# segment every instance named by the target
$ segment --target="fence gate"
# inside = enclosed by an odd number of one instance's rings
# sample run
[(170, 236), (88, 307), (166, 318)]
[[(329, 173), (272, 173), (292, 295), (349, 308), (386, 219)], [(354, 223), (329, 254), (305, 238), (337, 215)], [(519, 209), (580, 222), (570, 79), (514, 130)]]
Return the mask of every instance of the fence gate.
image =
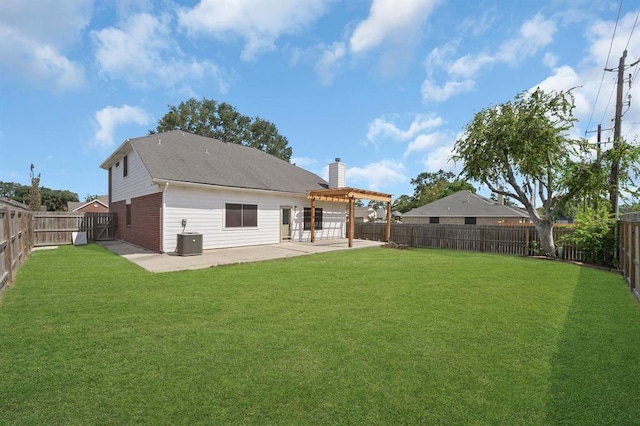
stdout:
[(88, 240), (93, 241), (115, 240), (117, 236), (117, 217), (116, 213), (85, 213), (83, 222), (81, 226), (81, 231), (86, 231)]

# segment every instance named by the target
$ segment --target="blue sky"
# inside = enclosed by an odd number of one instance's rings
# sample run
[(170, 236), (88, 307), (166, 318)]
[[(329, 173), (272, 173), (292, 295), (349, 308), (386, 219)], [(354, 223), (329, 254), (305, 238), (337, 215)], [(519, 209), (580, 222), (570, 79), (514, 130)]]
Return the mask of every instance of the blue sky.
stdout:
[[(98, 166), (127, 138), (146, 135), (171, 106), (193, 97), (229, 102), (245, 115), (258, 116), (274, 122), (293, 148), (292, 162), (327, 178), (327, 165), (339, 156), (347, 166), (347, 185), (390, 193), (396, 197), (414, 191), (409, 181), (423, 171), (460, 171), (461, 165), (448, 162), (453, 144), (477, 110), (512, 99), (517, 93), (537, 87), (564, 90), (576, 87), (577, 137), (598, 126), (611, 129), (615, 103), (615, 73), (603, 72), (604, 67), (616, 67), (624, 48), (628, 49), (627, 65), (640, 58), (639, 6), (637, 1), (581, 0), (451, 0), (214, 0), (188, 1), (112, 0), (1, 0), (0, 9), (0, 180), (29, 184), (29, 164), (34, 164), (44, 187), (73, 190), (81, 196), (107, 193), (107, 173)], [(640, 131), (640, 93), (637, 82), (627, 93), (633, 96), (623, 120), (622, 135), (632, 140)], [(638, 66), (627, 71), (635, 78)]]

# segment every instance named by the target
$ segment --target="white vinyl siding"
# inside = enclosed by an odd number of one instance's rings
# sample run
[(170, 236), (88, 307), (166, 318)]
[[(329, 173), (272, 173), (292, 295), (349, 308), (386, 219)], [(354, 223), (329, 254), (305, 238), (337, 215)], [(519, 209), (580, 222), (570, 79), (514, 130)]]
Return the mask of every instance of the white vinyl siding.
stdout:
[(113, 164), (111, 176), (112, 182), (112, 202), (121, 201), (154, 193), (161, 191), (157, 185), (153, 185), (151, 177), (136, 152), (132, 150), (127, 153), (127, 164), (128, 172), (127, 177), (123, 176), (124, 160), (124, 156), (118, 160), (119, 165)]
[[(276, 194), (218, 189), (197, 188), (175, 185), (169, 185), (164, 193), (163, 252), (175, 252), (178, 232), (197, 232), (203, 234), (203, 249), (272, 244), (280, 242), (280, 212), (282, 206), (290, 206), (292, 210), (292, 241), (308, 241), (310, 237), (309, 231), (302, 231), (303, 223), (303, 207), (309, 207), (309, 202), (304, 195), (298, 197)], [(318, 207), (323, 208), (323, 230), (316, 231), (316, 239), (333, 238), (345, 238), (345, 205), (337, 203), (318, 203)], [(258, 220), (257, 227), (244, 228), (240, 227), (232, 228), (225, 227), (225, 207), (226, 203), (258, 205)], [(182, 227), (182, 219), (187, 219), (187, 227)]]

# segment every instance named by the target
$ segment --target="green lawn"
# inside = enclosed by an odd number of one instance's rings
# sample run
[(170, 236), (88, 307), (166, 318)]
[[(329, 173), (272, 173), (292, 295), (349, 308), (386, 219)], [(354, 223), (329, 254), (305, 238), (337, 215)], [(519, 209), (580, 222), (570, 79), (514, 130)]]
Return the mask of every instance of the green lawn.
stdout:
[(6, 290), (0, 306), (0, 424), (336, 424), (640, 424), (640, 307), (620, 275), (558, 262), (453, 251), (364, 249), (201, 270), (161, 274), (150, 273), (95, 245), (34, 252), (18, 275), (17, 286)]

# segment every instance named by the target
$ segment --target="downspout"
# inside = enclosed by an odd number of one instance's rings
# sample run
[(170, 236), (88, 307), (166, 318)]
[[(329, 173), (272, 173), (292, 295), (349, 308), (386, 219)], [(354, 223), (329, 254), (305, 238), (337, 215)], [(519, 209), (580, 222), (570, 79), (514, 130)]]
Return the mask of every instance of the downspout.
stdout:
[(160, 228), (161, 248), (161, 252), (165, 254), (164, 245), (164, 219), (165, 221), (164, 213), (166, 209), (165, 197), (165, 193), (169, 185), (169, 182), (164, 182), (164, 184), (158, 184), (160, 188), (162, 195), (162, 199), (160, 215), (160, 222), (159, 224)]

